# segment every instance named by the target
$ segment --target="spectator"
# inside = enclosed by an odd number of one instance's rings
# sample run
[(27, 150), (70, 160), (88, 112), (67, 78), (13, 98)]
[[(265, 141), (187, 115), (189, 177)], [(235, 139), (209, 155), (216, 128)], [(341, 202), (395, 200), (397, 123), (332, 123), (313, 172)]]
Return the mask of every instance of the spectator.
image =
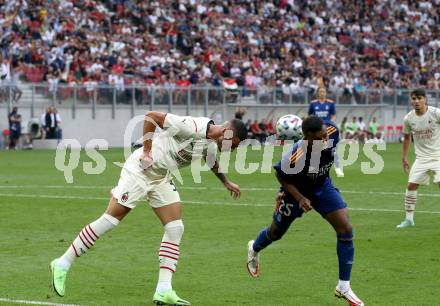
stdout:
[(357, 123), (356, 122), (357, 132), (357, 137), (360, 142), (363, 143), (365, 142), (366, 135), (367, 135), (366, 131), (366, 127), (365, 122), (364, 122), (362, 117), (359, 117)]
[(251, 128), (252, 124), (252, 120), (250, 119), (249, 118), (245, 124), (247, 131), (247, 136), (248, 134), (247, 138), (254, 138), (253, 135)]
[(356, 139), (358, 135), (358, 128), (357, 119), (354, 115), (351, 123), (347, 122), (345, 130), (346, 130), (346, 133), (345, 138), (348, 139)]
[(12, 100), (15, 104), (19, 101), (22, 95), (22, 92), (19, 87), (20, 85), (20, 78), (23, 73), (23, 67), (21, 62), (20, 61), (17, 65), (12, 71), (11, 83), (10, 84), (11, 86)]
[(258, 121), (259, 120), (254, 120), (250, 127), (251, 128), (252, 138), (254, 138), (261, 142), (263, 142), (265, 135), (264, 130), (263, 132), (260, 128), (260, 125)]
[(11, 124), (12, 126), (14, 116), (18, 113), (18, 107), (14, 106), (16, 107), (13, 107), (11, 112), (8, 115), (8, 122), (9, 128), (11, 131)]
[(9, 139), (9, 149), (17, 149), (17, 148), (21, 134), (21, 120), (22, 122), (21, 116), (18, 112), (18, 108), (14, 107), (12, 111), (9, 115), (8, 117), (9, 121), (9, 128), (10, 132)]
[(365, 90), (382, 83), (389, 88), (421, 85), (438, 87), (438, 52), (440, 44), (438, 37), (439, 12), (437, 2), (432, 0), (423, 2), (391, 1), (225, 1), (212, 4), (202, 1), (180, 1), (176, 6), (168, 1), (139, 1), (111, 0), (95, 2), (85, 0), (52, 2), (25, 0), (9, 0), (0, 9), (2, 17), (0, 53), (6, 54), (12, 59), (22, 59), (30, 67), (35, 68), (43, 74), (51, 68), (53, 76), (61, 75), (64, 80), (71, 70), (83, 74), (100, 71), (107, 83), (114, 66), (123, 74), (134, 74), (143, 80), (152, 79), (159, 81), (181, 71), (184, 67), (200, 67), (200, 77), (212, 84), (222, 78), (231, 77), (251, 91), (260, 86), (290, 80), (285, 93), (298, 95), (305, 90), (316, 89), (316, 75), (328, 75), (327, 85), (337, 92), (343, 92), (348, 102), (354, 94), (357, 103), (365, 103)]
[(268, 133), (266, 129), (266, 123), (264, 118), (263, 120), (259, 122), (258, 126), (261, 132), (261, 137), (260, 142), (264, 143), (265, 142), (268, 135)]
[(56, 133), (56, 138), (58, 141), (59, 143), (62, 139), (62, 131), (61, 126), (60, 126), (62, 121), (61, 117), (56, 108), (54, 108), (55, 117), (56, 121), (56, 128), (55, 135)]
[(242, 120), (243, 122), (243, 116), (246, 114), (247, 110), (246, 108), (242, 107), (237, 107), (235, 113), (235, 119)]
[(49, 107), (48, 113), (46, 113), (45, 120), (46, 139), (56, 139), (56, 135), (57, 125), (58, 125), (56, 116), (55, 109), (54, 107)]
[(265, 129), (267, 133), (268, 137), (269, 136), (276, 134), (276, 132), (272, 123), (273, 122), (266, 119), (263, 120), (263, 121), (265, 125)]
[(41, 139), (45, 139), (46, 137), (46, 117), (49, 113), (50, 111), (50, 107), (48, 107), (45, 112), (42, 113), (40, 117), (40, 123)]
[(379, 125), (377, 122), (376, 117), (373, 117), (372, 121), (369, 124), (369, 130), (368, 128), (369, 137), (375, 139), (375, 140), (379, 140), (382, 139), (382, 134), (379, 130)]
[(344, 139), (348, 136), (346, 135), (347, 131), (347, 117), (343, 117), (343, 119), (340, 124), (339, 126), (340, 132), (341, 137)]
[(0, 73), (0, 101), (2, 100), (6, 101), (9, 100), (9, 93), (11, 77), (10, 61), (5, 57), (4, 56), (1, 60)]

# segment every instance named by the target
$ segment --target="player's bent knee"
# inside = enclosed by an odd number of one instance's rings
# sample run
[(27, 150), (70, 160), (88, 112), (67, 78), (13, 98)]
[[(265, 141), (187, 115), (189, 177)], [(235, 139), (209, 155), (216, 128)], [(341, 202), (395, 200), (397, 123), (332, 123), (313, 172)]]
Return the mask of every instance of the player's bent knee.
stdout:
[(131, 210), (131, 208), (121, 205), (123, 204), (118, 203), (118, 201), (116, 198), (112, 197), (105, 212), (107, 214), (119, 220), (120, 222)]
[(343, 236), (345, 235), (351, 239), (353, 236), (353, 229), (351, 225), (352, 224), (348, 224), (339, 227), (336, 232), (337, 232), (338, 238), (340, 234), (341, 235)]
[[(417, 190), (419, 185), (414, 183), (408, 183), (407, 188), (408, 191), (415, 191)], [(440, 182), (439, 185), (440, 187)]]

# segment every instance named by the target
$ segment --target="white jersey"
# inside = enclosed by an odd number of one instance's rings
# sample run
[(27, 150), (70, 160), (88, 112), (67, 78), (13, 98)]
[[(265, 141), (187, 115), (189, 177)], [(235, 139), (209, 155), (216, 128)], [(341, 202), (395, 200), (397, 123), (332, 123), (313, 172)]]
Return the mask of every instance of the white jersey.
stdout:
[[(162, 131), (156, 134), (153, 139), (151, 152), (153, 160), (153, 166), (144, 173), (152, 179), (160, 179), (167, 176), (171, 172), (180, 168), (190, 165), (192, 161), (202, 158), (206, 154), (206, 150), (208, 142), (207, 137), (207, 130), (209, 125), (213, 123), (212, 119), (202, 117), (178, 116), (168, 113), (165, 118)], [(143, 146), (132, 153), (129, 159), (133, 159), (137, 162), (126, 163), (126, 167), (130, 165), (133, 166), (140, 166), (139, 160), (143, 152)]]
[(411, 134), (413, 137), (415, 148), (415, 154), (418, 159), (433, 159), (440, 160), (440, 109), (428, 105), (428, 111), (423, 116), (416, 116), (414, 109), (404, 117), (404, 123), (403, 134)]

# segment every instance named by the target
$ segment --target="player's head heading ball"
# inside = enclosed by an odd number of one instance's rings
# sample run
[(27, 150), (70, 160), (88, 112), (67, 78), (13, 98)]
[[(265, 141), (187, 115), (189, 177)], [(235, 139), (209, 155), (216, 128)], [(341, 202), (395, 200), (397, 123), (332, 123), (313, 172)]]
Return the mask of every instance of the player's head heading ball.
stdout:
[[(221, 144), (223, 140), (227, 139), (231, 139), (232, 140), (232, 144), (231, 149), (233, 150), (238, 147), (241, 141), (245, 140), (247, 137), (247, 129), (243, 121), (242, 121), (238, 119), (233, 119), (224, 123), (223, 127), (224, 129), (222, 135), (218, 140), (218, 144), (220, 149), (221, 149)], [(231, 130), (232, 132), (232, 138), (231, 135)]]
[(303, 120), (302, 125), (302, 129), (305, 141), (306, 139), (311, 147), (312, 144), (313, 146), (313, 142), (318, 140), (327, 141), (328, 137), (327, 130), (325, 126), (324, 121), (320, 118), (314, 115), (311, 115)]
[(426, 108), (427, 101), (426, 98), (426, 93), (424, 89), (421, 88), (413, 90), (410, 94), (411, 99), (411, 103), (414, 108), (417, 112), (422, 111)]

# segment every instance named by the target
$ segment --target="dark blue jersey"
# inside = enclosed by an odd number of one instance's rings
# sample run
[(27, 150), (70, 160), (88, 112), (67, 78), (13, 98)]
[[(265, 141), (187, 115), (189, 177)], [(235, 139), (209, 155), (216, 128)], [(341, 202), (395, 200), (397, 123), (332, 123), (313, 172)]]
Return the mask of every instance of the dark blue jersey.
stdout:
[(301, 140), (293, 145), (289, 153), (284, 155), (280, 161), (274, 165), (274, 168), (280, 176), (288, 182), (291, 182), (305, 197), (310, 196), (322, 187), (329, 179), (329, 172), (334, 161), (334, 157), (336, 146), (339, 141), (339, 132), (337, 126), (332, 122), (326, 122), (327, 131), (329, 138), (325, 148), (321, 150), (313, 147), (308, 149), (305, 140)]
[(336, 112), (335, 105), (333, 101), (329, 99), (327, 99), (323, 102), (318, 101), (320, 100), (314, 100), (310, 103), (309, 108), (308, 115), (315, 115), (319, 117), (325, 121), (329, 121), (332, 120), (332, 116), (336, 114)]

